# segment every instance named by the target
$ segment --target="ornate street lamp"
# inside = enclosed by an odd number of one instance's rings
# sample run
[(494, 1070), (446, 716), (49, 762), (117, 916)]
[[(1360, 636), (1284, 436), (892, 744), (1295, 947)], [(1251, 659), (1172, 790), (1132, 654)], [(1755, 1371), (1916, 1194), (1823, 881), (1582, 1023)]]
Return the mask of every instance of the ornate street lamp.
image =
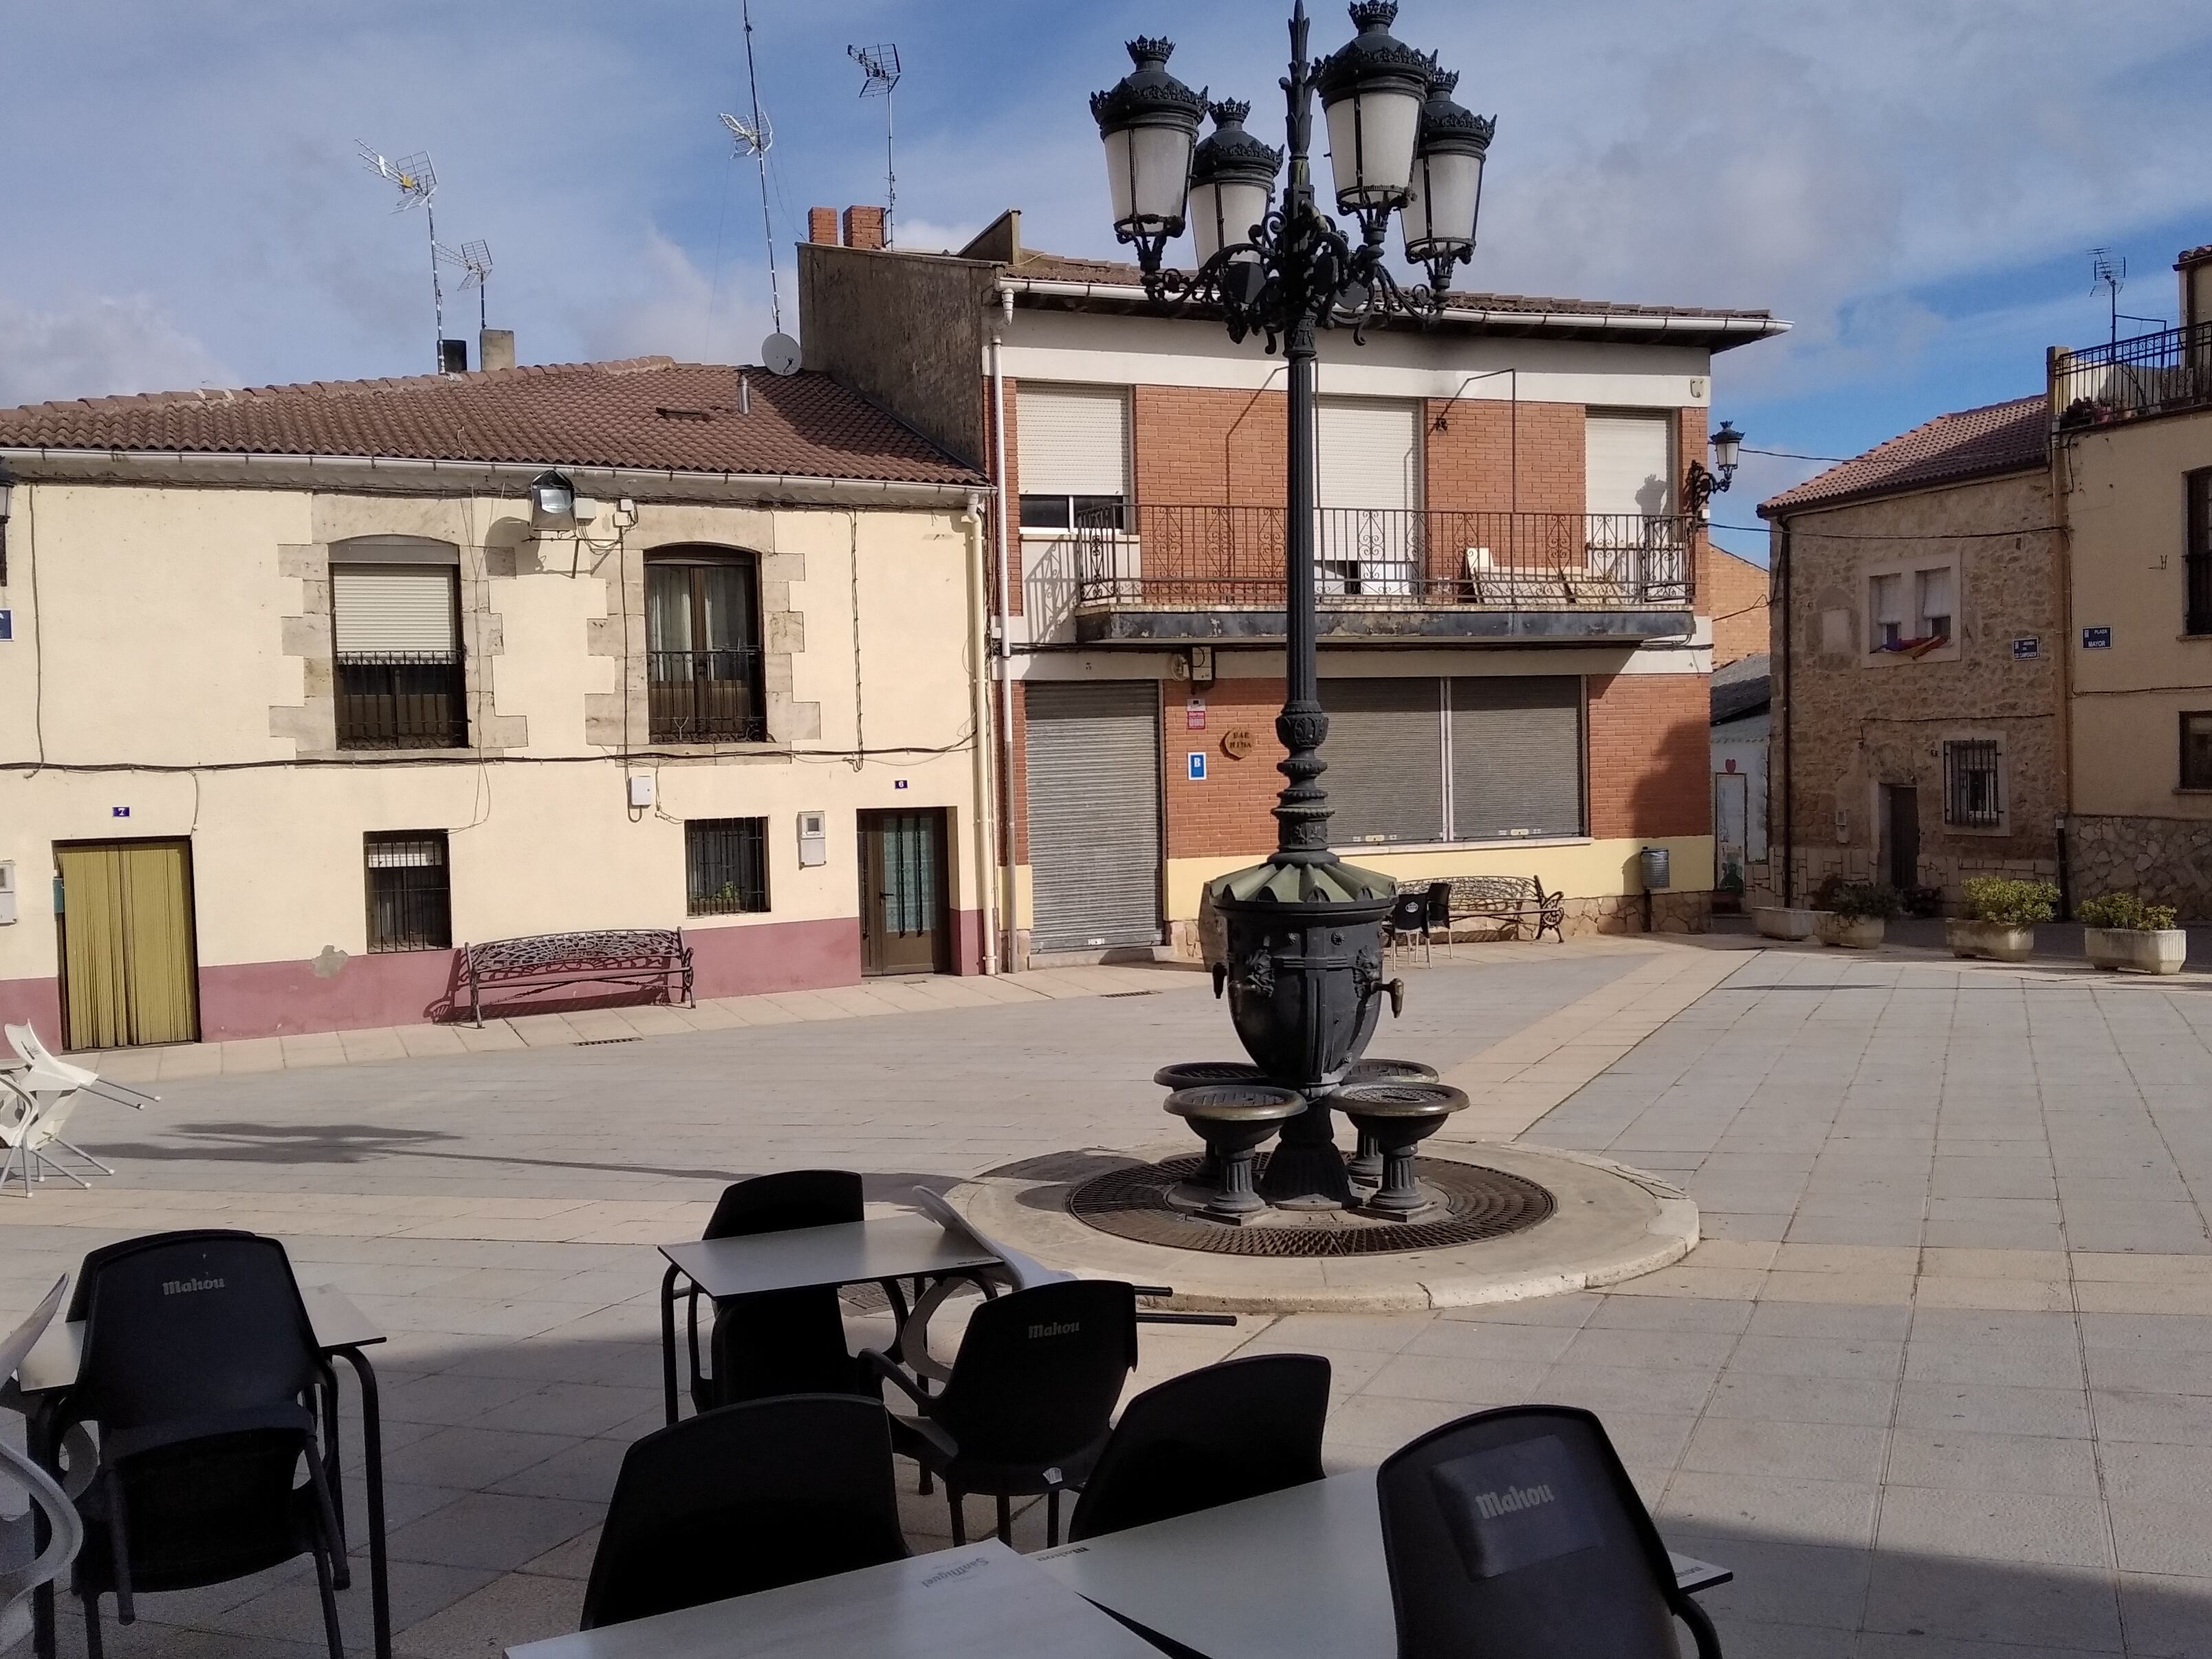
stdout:
[(1687, 469), (1684, 491), (1686, 505), (1692, 517), (1701, 521), (1705, 518), (1711, 495), (1728, 492), (1736, 471), (1744, 434), (1735, 429), (1732, 422), (1725, 420), (1711, 439), (1715, 469), (1710, 471), (1698, 460), (1692, 459)]
[[(1236, 340), (1258, 332), (1286, 358), (1288, 402), (1285, 534), (1287, 696), (1275, 726), (1284, 749), (1277, 849), (1267, 862), (1216, 879), (1207, 890), (1227, 933), (1226, 963), (1216, 966), (1217, 994), (1226, 989), (1240, 1041), (1270, 1079), (1307, 1096), (1307, 1109), (1286, 1122), (1261, 1189), (1277, 1206), (1329, 1209), (1351, 1202), (1352, 1188), (1334, 1137), (1327, 1097), (1370, 1041), (1386, 994), (1396, 1006), (1403, 988), (1382, 977), (1381, 924), (1395, 894), (1389, 878), (1343, 863), (1331, 848), (1321, 750), (1329, 726), (1318, 696), (1316, 642), (1316, 372), (1318, 329), (1360, 325), (1377, 314), (1429, 315), (1441, 310), (1451, 270), (1472, 254), (1481, 163), (1494, 124), (1449, 114), (1449, 83), (1438, 94), (1436, 61), (1394, 39), (1395, 0), (1363, 0), (1351, 7), (1355, 39), (1322, 63), (1309, 58), (1306, 6), (1298, 0), (1290, 24), (1291, 62), (1285, 82), (1290, 172), (1280, 207), (1264, 211), (1280, 158), (1241, 130), (1248, 105), (1217, 106), (1217, 129), (1193, 167), (1189, 145), (1201, 99), (1165, 72), (1169, 43), (1152, 39), (1130, 43), (1135, 72), (1091, 101), (1107, 153), (1117, 237), (1135, 247), (1148, 295), (1163, 307), (1203, 307), (1219, 315)], [(1310, 152), (1315, 93), (1326, 109), (1339, 209), (1358, 222), (1356, 240), (1316, 206)], [(1429, 269), (1426, 286), (1401, 286), (1385, 263), (1389, 216), (1418, 201), (1406, 238)], [(1193, 211), (1200, 265), (1191, 273), (1165, 268), (1164, 252)]]

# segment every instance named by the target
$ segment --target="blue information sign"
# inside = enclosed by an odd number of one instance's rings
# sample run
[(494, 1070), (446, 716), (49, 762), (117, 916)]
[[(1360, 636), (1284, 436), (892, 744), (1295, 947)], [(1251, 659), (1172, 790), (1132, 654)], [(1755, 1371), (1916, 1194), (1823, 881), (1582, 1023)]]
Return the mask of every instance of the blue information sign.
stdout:
[(2081, 646), (2084, 650), (2109, 649), (2112, 644), (2112, 629), (2108, 626), (2084, 627), (2081, 631)]
[(1189, 751), (1187, 757), (1188, 780), (1194, 782), (1206, 781), (1206, 754), (1203, 751)]

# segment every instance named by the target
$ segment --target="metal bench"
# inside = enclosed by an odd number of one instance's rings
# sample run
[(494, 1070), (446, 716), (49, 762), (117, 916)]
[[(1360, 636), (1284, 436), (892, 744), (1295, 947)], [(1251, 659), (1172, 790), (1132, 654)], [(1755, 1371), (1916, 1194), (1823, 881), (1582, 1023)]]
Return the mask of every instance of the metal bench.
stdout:
[[(1524, 924), (1534, 922), (1535, 939), (1548, 932), (1563, 943), (1564, 895), (1546, 890), (1534, 876), (1462, 876), (1449, 878), (1449, 915), (1431, 915), (1431, 927), (1440, 927), (1448, 940), (1460, 922), (1477, 919), (1494, 920), (1517, 939)], [(1426, 891), (1434, 883), (1417, 882), (1403, 884), (1401, 891)]]
[(633, 929), (586, 932), (526, 937), (465, 945), (462, 955), (472, 1017), (477, 1027), (483, 1025), (483, 994), (515, 988), (524, 995), (559, 986), (582, 983), (635, 983), (666, 992), (679, 979), (684, 1004), (695, 1006), (693, 957), (680, 929)]

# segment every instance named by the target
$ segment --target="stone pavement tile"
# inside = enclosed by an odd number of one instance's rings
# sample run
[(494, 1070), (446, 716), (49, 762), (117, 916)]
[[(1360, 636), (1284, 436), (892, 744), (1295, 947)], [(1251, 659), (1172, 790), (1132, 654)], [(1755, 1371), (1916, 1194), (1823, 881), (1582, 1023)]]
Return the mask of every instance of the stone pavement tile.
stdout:
[[(1856, 1651), (1857, 1638), (1850, 1631), (1792, 1623), (1753, 1620), (1733, 1615), (1716, 1620), (1724, 1650), (1759, 1656), (1759, 1659), (1851, 1659)], [(1698, 1598), (1701, 1604), (1710, 1599), (1710, 1593)]]
[(2212, 1492), (2200, 1492), (2196, 1502), (2179, 1502), (2167, 1499), (2150, 1503), (2117, 1498), (2111, 1502), (2111, 1521), (2119, 1565), (2123, 1571), (2168, 1576), (2212, 1577)]
[(538, 1388), (493, 1407), (472, 1421), (483, 1426), (511, 1428), (540, 1433), (585, 1437), (609, 1435), (645, 1414), (663, 1412), (662, 1395), (659, 1388), (624, 1387), (562, 1382)]
[(2077, 1278), (2075, 1287), (2075, 1304), (2085, 1315), (2096, 1313), (2184, 1316), (2195, 1319), (2212, 1318), (2212, 1285), (2129, 1283), (2087, 1281)]
[(329, 1064), (344, 1064), (344, 1052), (337, 1032), (331, 1031), (284, 1036), (279, 1039), (283, 1064), (286, 1069)]
[(1915, 1343), (1932, 1345), (1969, 1345), (2008, 1344), (2034, 1345), (2072, 1350), (2079, 1342), (2075, 1319), (2064, 1311), (1938, 1309), (1922, 1310), (1916, 1317), (1911, 1335)]
[(1584, 1329), (1698, 1332), (1732, 1335), (1741, 1332), (1751, 1318), (1755, 1304), (1705, 1298), (1671, 1298), (1607, 1296), (1586, 1323)]
[[(1470, 1408), (1466, 1403), (1361, 1393), (1352, 1395), (1331, 1406), (1327, 1426), (1326, 1446), (1337, 1455), (1349, 1458), (1353, 1468), (1370, 1465), (1419, 1435), (1468, 1413)], [(1498, 1401), (1497, 1404), (1522, 1403), (1518, 1401)]]
[(1759, 1270), (1738, 1268), (1699, 1268), (1679, 1264), (1605, 1287), (1610, 1294), (1642, 1297), (1706, 1297), (1732, 1301), (1745, 1300), (1758, 1295), (1767, 1275)]
[(462, 1054), (469, 1051), (455, 1029), (450, 1025), (427, 1024), (392, 1028), (405, 1054), (410, 1057)]
[(526, 1381), (483, 1377), (447, 1372), (428, 1375), (397, 1386), (382, 1386), (379, 1395), (384, 1423), (410, 1422), (447, 1426), (469, 1422), (533, 1392), (533, 1385)]
[(507, 1020), (489, 1022), (482, 1030), (469, 1024), (455, 1024), (451, 1027), (465, 1050), (472, 1053), (514, 1051), (529, 1046)]
[[(386, 1478), (384, 1486), (387, 1533), (436, 1511), (467, 1495), (463, 1488), (425, 1485)], [(360, 1467), (359, 1448), (349, 1436), (343, 1449), (346, 1463), (341, 1483), (343, 1488), (345, 1510), (349, 1523), (358, 1528), (361, 1523), (351, 1518), (366, 1516), (366, 1487)], [(366, 1548), (366, 1534), (357, 1530), (352, 1540), (356, 1552)], [(392, 1446), (390, 1431), (396, 1425), (386, 1424), (386, 1468)], [(426, 1425), (409, 1425), (420, 1430)]]
[(180, 1045), (159, 1050), (159, 1067), (155, 1080), (163, 1082), (216, 1075), (221, 1072), (221, 1056), (218, 1045)]
[(1784, 1236), (1787, 1241), (1815, 1244), (1901, 1247), (1917, 1247), (1926, 1233), (1926, 1224), (1918, 1212), (1864, 1211), (1838, 1212), (1796, 1212)]
[(281, 1038), (276, 1037), (228, 1041), (216, 1045), (221, 1050), (222, 1073), (227, 1075), (240, 1075), (283, 1070), (285, 1065)]
[(1729, 1370), (1720, 1376), (1705, 1412), (1708, 1419), (1825, 1423), (1879, 1427), (1888, 1424), (1898, 1387), (1892, 1382), (1865, 1379), (1807, 1378)]
[(2001, 1156), (1940, 1154), (1934, 1160), (1928, 1187), (1931, 1196), (1936, 1198), (2049, 1199), (2056, 1196), (2054, 1171), (2047, 1156), (2026, 1152)]
[(1780, 1246), (1771, 1267), (1784, 1271), (1830, 1273), (1911, 1274), (1918, 1270), (1920, 1253), (1917, 1247), (1893, 1247), (1835, 1245), (1788, 1242)]
[(2039, 1310), (2071, 1310), (2074, 1293), (2066, 1280), (2047, 1281), (2015, 1278), (1922, 1277), (1916, 1289), (1917, 1307)]
[(1781, 1246), (1775, 1243), (1726, 1240), (1707, 1237), (1702, 1240), (1683, 1261), (1683, 1266), (1702, 1269), (1730, 1268), (1759, 1271), (1773, 1266)]
[(1899, 1389), (1897, 1413), (1898, 1426), (2063, 1437), (2088, 1438), (2090, 1425), (2087, 1397), (2081, 1389), (2044, 1389), (1985, 1383), (1962, 1385), (1907, 1382)]
[(1893, 1480), (1883, 1491), (1878, 1547), (1884, 1553), (1907, 1553), (1929, 1556), (1966, 1556), (1985, 1560), (2100, 1569), (2112, 1565), (2104, 1508), (2094, 1498), (2066, 1498), (2045, 1493), (1961, 1492), (1899, 1486)]
[[(2008, 1644), (1989, 1656), (2028, 1651), (2118, 1653), (2123, 1650), (2119, 1609), (2112, 1582), (2101, 1573), (2046, 1567), (2031, 1568), (1884, 1549), (1874, 1558), (1865, 1618), (1867, 1631), (1900, 1638), (1925, 1638), (1943, 1644), (1931, 1651), (1948, 1656), (1958, 1643)], [(1900, 1643), (1896, 1651), (1927, 1659), (1931, 1650), (1927, 1641)]]
[(521, 1571), (536, 1575), (584, 1581), (588, 1578), (601, 1529), (596, 1525), (526, 1563)]
[(609, 1437), (562, 1442), (560, 1436), (532, 1437), (562, 1447), (550, 1456), (505, 1476), (482, 1483), (492, 1491), (604, 1504), (609, 1500), (628, 1442)]
[(2035, 1388), (2081, 1389), (2085, 1384), (2079, 1352), (2073, 1348), (2045, 1344), (1934, 1342), (1923, 1340), (1917, 1330), (1905, 1355), (1905, 1376), (1915, 1382), (1969, 1385), (1997, 1382)]
[(2090, 1382), (2100, 1389), (2179, 1395), (2212, 1395), (2212, 1364), (2203, 1354), (2169, 1349), (2121, 1349), (2090, 1347), (2085, 1351)]
[[(1564, 1326), (1522, 1325), (1437, 1318), (1421, 1329), (1401, 1352), (1407, 1355), (1435, 1355), (1486, 1361), (1535, 1361), (1547, 1364), (1559, 1358), (1576, 1336), (1575, 1328)], [(1332, 1357), (1332, 1363), (1340, 1365), (1345, 1357), (1340, 1352)]]
[(2212, 1356), (2212, 1318), (2172, 1316), (2153, 1313), (2084, 1312), (2079, 1319), (2083, 1341), (2089, 1351), (2100, 1348), (2166, 1351)]
[(1878, 1427), (1706, 1417), (1700, 1421), (1681, 1457), (1681, 1468), (1711, 1474), (1849, 1482), (1875, 1486), (1882, 1478), (1886, 1431)]
[(2212, 1396), (2099, 1389), (2090, 1390), (2100, 1441), (2143, 1442), (2185, 1446), (2212, 1444)]
[(1549, 1364), (1541, 1360), (1482, 1360), (1465, 1357), (1401, 1353), (1389, 1358), (1360, 1389), (1361, 1394), (1474, 1404), (1535, 1398), (1540, 1387), (1546, 1386)]
[[(1580, 1331), (1559, 1359), (1569, 1364), (1638, 1367), (1652, 1371), (1694, 1371), (1711, 1378), (1729, 1357), (1736, 1340), (1732, 1333), (1679, 1328), (1628, 1328), (1593, 1323)], [(1645, 1298), (1622, 1297), (1621, 1302), (1631, 1304)]]
[(1923, 1276), (1983, 1279), (2014, 1278), (2035, 1281), (2064, 1281), (2071, 1275), (2069, 1261), (2065, 1252), (1971, 1249), (1932, 1248), (1923, 1250), (1919, 1270)]
[(599, 1523), (604, 1516), (604, 1504), (512, 1494), (474, 1492), (417, 1521), (391, 1530), (388, 1547), (391, 1559), (507, 1572)]
[(1777, 1375), (1892, 1381), (1899, 1376), (1905, 1357), (1903, 1343), (1877, 1338), (1763, 1335), (1745, 1335), (1728, 1358), (1730, 1371)]
[(1620, 1410), (1604, 1413), (1604, 1425), (1608, 1436), (1626, 1463), (1643, 1468), (1671, 1471), (1680, 1461), (1698, 1420), (1692, 1413), (1661, 1411)]
[(2160, 1202), (2140, 1199), (2119, 1203), (2068, 1203), (2065, 1206), (2067, 1241), (2075, 1250), (2116, 1253), (2131, 1251), (2203, 1255), (2212, 1266), (2212, 1237), (2208, 1237), (2204, 1217), (2194, 1204), (2188, 1202)]
[(563, 1577), (509, 1572), (428, 1618), (395, 1632), (394, 1649), (411, 1659), (466, 1659), (498, 1655), (510, 1645), (574, 1632), (582, 1608), (583, 1584)]
[[(1733, 1581), (1701, 1594), (1698, 1601), (1727, 1629), (1737, 1618), (1759, 1621), (1759, 1630), (1778, 1625), (1856, 1632), (1868, 1585), (1871, 1556), (1864, 1547), (1789, 1542), (1740, 1529), (1695, 1528), (1677, 1518), (1662, 1521), (1662, 1534), (1670, 1549), (1729, 1566), (1736, 1574)], [(1759, 1659), (1764, 1650), (1753, 1648), (1747, 1659)]]
[[(385, 1468), (390, 1479), (476, 1489), (488, 1488), (577, 1443), (574, 1437), (471, 1425), (446, 1427), (396, 1451), (387, 1448)], [(603, 1500), (604, 1493), (585, 1494)]]
[(1968, 1492), (2028, 1492), (2095, 1499), (2100, 1494), (2097, 1461), (2090, 1443), (2081, 1439), (1975, 1432), (1972, 1431), (1900, 1426), (1892, 1435), (1887, 1477), (1891, 1484)]
[(1778, 1243), (1787, 1235), (1791, 1218), (1788, 1212), (1765, 1212), (1745, 1211), (1716, 1212), (1700, 1205), (1699, 1223), (1701, 1231), (1709, 1238)]
[(1873, 1536), (1878, 1491), (1875, 1484), (1741, 1474), (1710, 1474), (1685, 1469), (1677, 1473), (1661, 1504), (1658, 1517), (1663, 1531), (1671, 1522), (1700, 1530), (1738, 1529), (1785, 1541), (1863, 1547)]
[(2212, 1651), (2212, 1577), (2189, 1577), (2122, 1573), (2119, 1581), (2120, 1603), (2125, 1618), (2130, 1652), (2148, 1659), (2203, 1659)]
[[(316, 1639), (323, 1631), (319, 1596), (311, 1573), (289, 1579), (208, 1620), (208, 1626), (235, 1637)], [(389, 1568), (391, 1622), (395, 1633), (412, 1626), (489, 1583), (495, 1575), (479, 1570), (394, 1559)], [(347, 1649), (371, 1644), (373, 1614), (366, 1571), (356, 1571), (352, 1589), (337, 1597)], [(395, 1634), (395, 1652), (403, 1650)]]
[(507, 1023), (510, 1029), (527, 1048), (571, 1047), (582, 1039), (582, 1033), (563, 1016), (557, 1014), (538, 1014), (525, 1017), (511, 1017)]
[(1583, 1407), (1604, 1417), (1620, 1410), (1694, 1413), (1704, 1407), (1715, 1386), (1714, 1374), (1718, 1366), (1655, 1372), (1628, 1366), (1561, 1363), (1554, 1365), (1542, 1381), (1543, 1396), (1558, 1403)]
[(341, 1045), (349, 1064), (404, 1059), (406, 1055), (406, 1051), (396, 1030), (389, 1027), (339, 1032)]
[(1832, 1303), (1902, 1307), (1911, 1304), (1914, 1278), (1911, 1273), (1806, 1273), (1778, 1269), (1770, 1272), (1760, 1291), (1761, 1299), (1797, 1303)]

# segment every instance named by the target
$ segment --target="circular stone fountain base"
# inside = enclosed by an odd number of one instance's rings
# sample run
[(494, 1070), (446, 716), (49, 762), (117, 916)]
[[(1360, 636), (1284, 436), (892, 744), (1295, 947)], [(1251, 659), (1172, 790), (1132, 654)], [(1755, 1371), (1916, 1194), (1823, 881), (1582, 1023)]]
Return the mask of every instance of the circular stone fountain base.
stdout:
[(1358, 1216), (1276, 1217), (1240, 1226), (1188, 1216), (1164, 1202), (1165, 1193), (1194, 1162), (1185, 1145), (1137, 1153), (1097, 1151), (1054, 1154), (1002, 1167), (950, 1189), (947, 1199), (984, 1234), (1059, 1269), (1175, 1287), (1166, 1308), (1244, 1312), (1375, 1311), (1479, 1305), (1595, 1288), (1667, 1267), (1698, 1242), (1697, 1209), (1681, 1192), (1657, 1177), (1584, 1154), (1527, 1146), (1428, 1142), (1418, 1173), (1438, 1194), (1444, 1211), (1407, 1222)]

